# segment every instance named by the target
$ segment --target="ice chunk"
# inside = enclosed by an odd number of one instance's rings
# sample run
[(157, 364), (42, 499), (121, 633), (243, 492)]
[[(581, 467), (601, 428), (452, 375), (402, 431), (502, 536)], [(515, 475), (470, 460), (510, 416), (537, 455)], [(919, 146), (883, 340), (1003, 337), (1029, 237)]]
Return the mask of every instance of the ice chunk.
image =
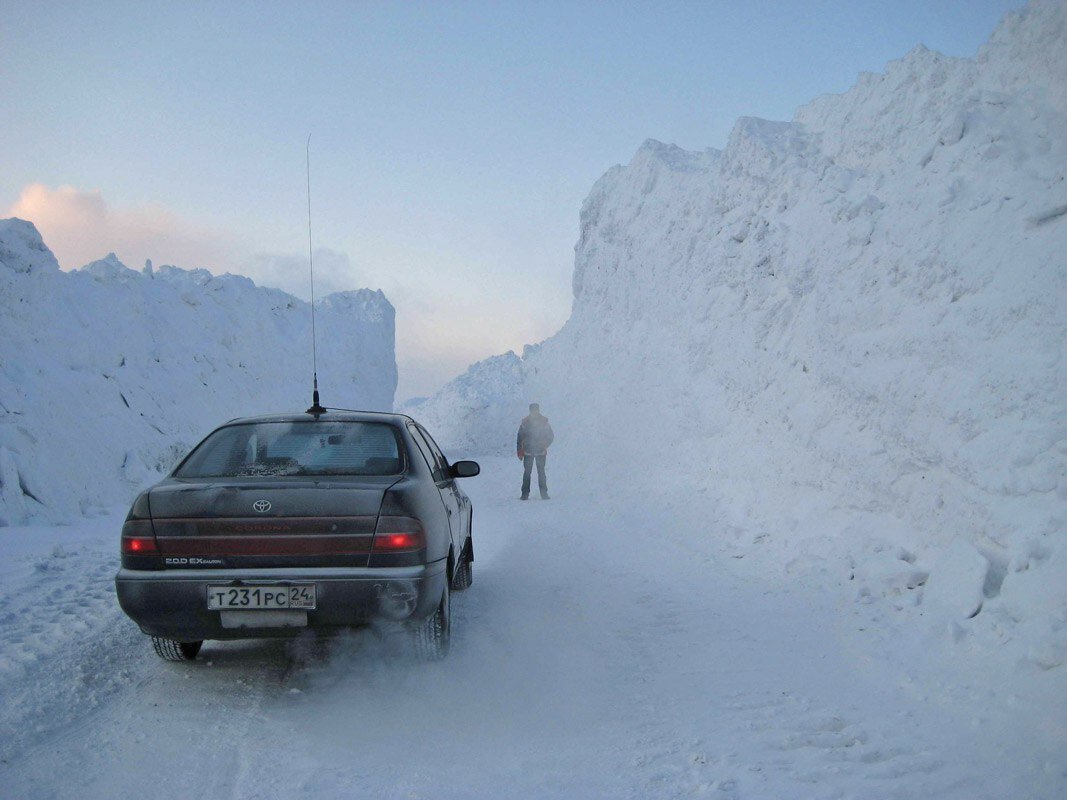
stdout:
[(923, 605), (929, 613), (953, 620), (975, 617), (981, 609), (984, 597), (983, 590), (989, 568), (989, 561), (964, 539), (957, 537), (944, 551), (932, 569), (924, 590)]

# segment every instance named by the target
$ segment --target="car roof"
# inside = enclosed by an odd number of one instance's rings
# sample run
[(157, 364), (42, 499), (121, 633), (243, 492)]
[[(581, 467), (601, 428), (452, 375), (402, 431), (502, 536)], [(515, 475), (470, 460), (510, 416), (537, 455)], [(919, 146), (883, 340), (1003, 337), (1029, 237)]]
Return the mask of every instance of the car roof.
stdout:
[(394, 413), (350, 410), (344, 409), (328, 409), (325, 413), (315, 415), (305, 412), (280, 413), (255, 416), (234, 418), (225, 422), (223, 426), (258, 423), (305, 422), (319, 421), (346, 422), (379, 422), (397, 425), (414, 420), (407, 415)]

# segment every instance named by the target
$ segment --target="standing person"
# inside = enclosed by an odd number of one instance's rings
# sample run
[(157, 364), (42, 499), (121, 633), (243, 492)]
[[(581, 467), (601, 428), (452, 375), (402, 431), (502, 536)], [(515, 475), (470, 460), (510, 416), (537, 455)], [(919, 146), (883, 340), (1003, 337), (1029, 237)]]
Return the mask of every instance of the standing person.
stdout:
[(527, 500), (529, 496), (532, 470), (535, 462), (537, 466), (539, 491), (542, 499), (549, 499), (545, 467), (548, 448), (554, 440), (554, 434), (547, 418), (541, 414), (539, 404), (533, 403), (529, 405), (530, 414), (521, 421), (517, 436), (517, 455), (524, 463), (524, 471), (520, 500)]

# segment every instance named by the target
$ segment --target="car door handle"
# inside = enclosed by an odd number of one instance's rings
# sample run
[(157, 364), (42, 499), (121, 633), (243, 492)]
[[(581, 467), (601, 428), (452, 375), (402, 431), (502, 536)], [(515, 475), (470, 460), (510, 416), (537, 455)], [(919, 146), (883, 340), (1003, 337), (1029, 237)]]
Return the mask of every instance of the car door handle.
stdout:
[(447, 511), (448, 515), (452, 517), (453, 513), (452, 509), (448, 508)]

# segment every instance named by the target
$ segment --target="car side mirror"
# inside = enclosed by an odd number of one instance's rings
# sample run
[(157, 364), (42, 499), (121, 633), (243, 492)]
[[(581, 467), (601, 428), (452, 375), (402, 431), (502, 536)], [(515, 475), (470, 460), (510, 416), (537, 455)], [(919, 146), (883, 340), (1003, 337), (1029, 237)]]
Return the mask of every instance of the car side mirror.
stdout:
[(452, 478), (460, 478), (473, 477), (480, 474), (480, 466), (476, 461), (464, 460), (453, 463), (450, 469)]

